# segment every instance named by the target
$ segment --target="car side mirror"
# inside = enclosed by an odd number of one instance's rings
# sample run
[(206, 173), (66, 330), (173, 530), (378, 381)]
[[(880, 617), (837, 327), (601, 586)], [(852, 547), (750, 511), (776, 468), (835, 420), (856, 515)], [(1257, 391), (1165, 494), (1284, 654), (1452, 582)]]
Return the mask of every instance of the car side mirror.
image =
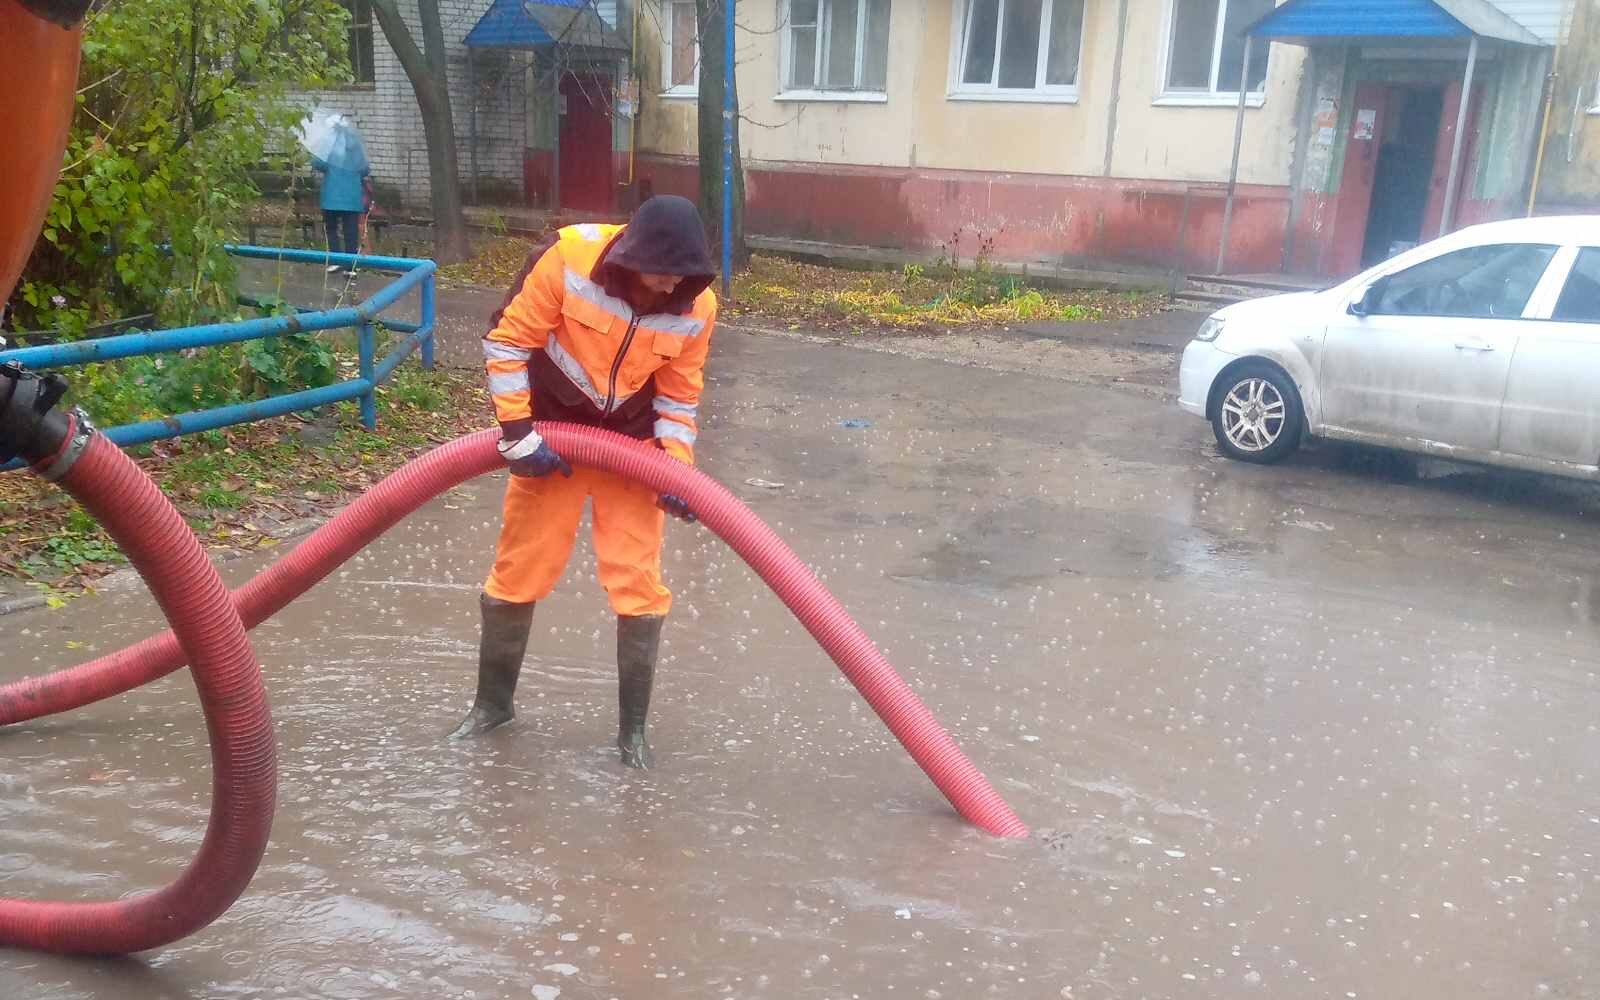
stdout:
[(1384, 282), (1380, 280), (1367, 287), (1357, 299), (1351, 302), (1348, 308), (1349, 314), (1359, 317), (1365, 317), (1375, 312), (1381, 298)]

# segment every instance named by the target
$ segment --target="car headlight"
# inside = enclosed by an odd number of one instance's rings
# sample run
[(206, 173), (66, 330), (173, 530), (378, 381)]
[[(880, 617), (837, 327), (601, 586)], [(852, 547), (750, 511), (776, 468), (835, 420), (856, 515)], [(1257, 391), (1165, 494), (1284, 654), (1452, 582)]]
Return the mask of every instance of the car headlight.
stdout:
[(1214, 316), (1205, 320), (1201, 327), (1195, 335), (1194, 339), (1201, 342), (1214, 342), (1223, 331), (1226, 321)]

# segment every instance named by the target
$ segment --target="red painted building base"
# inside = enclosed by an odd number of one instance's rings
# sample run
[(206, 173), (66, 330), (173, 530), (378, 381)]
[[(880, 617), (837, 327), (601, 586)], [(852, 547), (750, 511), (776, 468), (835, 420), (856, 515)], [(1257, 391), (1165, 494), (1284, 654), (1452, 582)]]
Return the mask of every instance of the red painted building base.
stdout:
[[(526, 148), (523, 157), (523, 201), (526, 206), (554, 211), (556, 155), (552, 150)], [(564, 207), (570, 209), (578, 216), (606, 218), (624, 217), (637, 207), (638, 185), (632, 180), (635, 169), (627, 152), (612, 153), (612, 176), (614, 180), (614, 194), (611, 205), (603, 211), (586, 208), (574, 208), (563, 191)]]
[[(761, 162), (747, 167), (747, 227), (751, 233), (800, 240), (891, 248), (931, 254), (955, 252), (969, 261), (987, 240), (992, 257), (1006, 261), (1112, 261), (1205, 274), (1215, 269), (1225, 201), (1225, 185), (1125, 179)], [(1290, 201), (1288, 188), (1241, 185), (1236, 202), (1226, 269), (1236, 272), (1274, 272), (1283, 269)], [(698, 166), (693, 158), (640, 155), (637, 168), (641, 191), (698, 197)]]
[[(1293, 245), (1286, 270), (1290, 273), (1304, 275), (1319, 275), (1340, 279), (1348, 278), (1355, 273), (1355, 266), (1336, 261), (1335, 221), (1339, 202), (1338, 194), (1309, 192), (1302, 196)], [(1453, 227), (1458, 228), (1520, 215), (1519, 206), (1510, 201), (1461, 199)], [(1438, 237), (1436, 220), (1433, 228), (1422, 232), (1422, 243)]]

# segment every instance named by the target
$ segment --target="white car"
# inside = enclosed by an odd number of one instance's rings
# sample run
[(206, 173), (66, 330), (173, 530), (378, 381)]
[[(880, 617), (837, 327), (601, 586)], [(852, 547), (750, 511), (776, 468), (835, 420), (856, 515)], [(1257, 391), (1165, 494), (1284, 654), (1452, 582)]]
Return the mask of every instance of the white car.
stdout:
[(1221, 451), (1236, 459), (1270, 464), (1293, 452), (1305, 435), (1352, 441), (1457, 460), (1600, 480), (1600, 216), (1520, 219), (1474, 226), (1413, 249), (1335, 287), (1322, 291), (1274, 296), (1228, 306), (1208, 318), (1182, 355), (1179, 405), (1211, 422)]

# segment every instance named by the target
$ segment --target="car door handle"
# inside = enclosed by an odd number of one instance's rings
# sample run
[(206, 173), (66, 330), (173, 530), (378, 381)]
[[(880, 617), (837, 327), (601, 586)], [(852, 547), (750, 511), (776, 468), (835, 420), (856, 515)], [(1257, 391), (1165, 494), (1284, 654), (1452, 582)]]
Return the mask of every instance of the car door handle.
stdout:
[(1491, 352), (1495, 350), (1494, 345), (1482, 340), (1474, 338), (1455, 342), (1456, 349), (1480, 352)]

